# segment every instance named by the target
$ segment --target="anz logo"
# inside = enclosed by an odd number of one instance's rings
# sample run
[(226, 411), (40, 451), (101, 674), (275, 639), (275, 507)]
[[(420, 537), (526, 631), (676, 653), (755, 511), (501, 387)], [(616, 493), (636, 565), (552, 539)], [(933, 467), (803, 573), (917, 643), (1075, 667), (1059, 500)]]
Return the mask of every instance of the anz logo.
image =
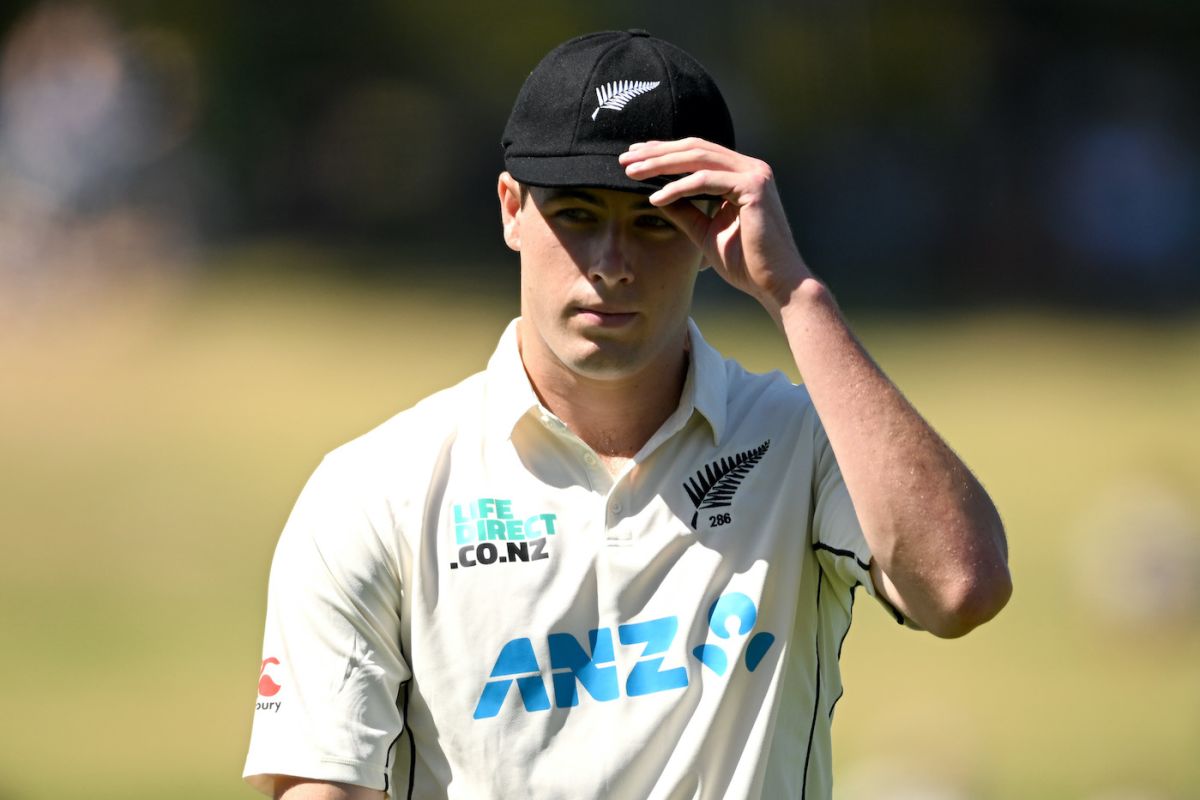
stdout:
[[(617, 673), (613, 628), (600, 628), (589, 631), (586, 649), (572, 633), (556, 632), (547, 635), (554, 706), (562, 709), (580, 704), (580, 685), (593, 701), (610, 702), (622, 696), (635, 697), (683, 688), (689, 684), (688, 669), (683, 666), (662, 668), (668, 651), (678, 631), (678, 616), (619, 625), (615, 631), (615, 641), (623, 648), (641, 651), (638, 659), (623, 677)], [(526, 713), (551, 709), (551, 698), (529, 637), (511, 639), (501, 649), (479, 697), (473, 716), (476, 721), (497, 716), (514, 686)], [(758, 617), (753, 601), (744, 593), (734, 592), (720, 596), (708, 609), (708, 631), (719, 640), (732, 640), (728, 623), (736, 621), (736, 636), (742, 638), (750, 634)], [(692, 648), (690, 653), (705, 667), (721, 677), (729, 670), (729, 655), (719, 642), (707, 641)], [(745, 668), (754, 672), (775, 642), (775, 635), (760, 631), (749, 640), (744, 653)]]

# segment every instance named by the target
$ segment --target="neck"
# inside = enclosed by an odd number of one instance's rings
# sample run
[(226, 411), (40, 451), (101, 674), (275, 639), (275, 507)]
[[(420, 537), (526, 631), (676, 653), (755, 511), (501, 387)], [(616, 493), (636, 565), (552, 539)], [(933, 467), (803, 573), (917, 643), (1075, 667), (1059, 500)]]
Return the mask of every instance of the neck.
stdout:
[(556, 359), (533, 359), (524, 357), (525, 349), (522, 345), (523, 359), (528, 376), (541, 403), (602, 458), (632, 458), (677, 408), (687, 374), (688, 354), (682, 347), (665, 355), (634, 374), (611, 379), (600, 379), (578, 374)]

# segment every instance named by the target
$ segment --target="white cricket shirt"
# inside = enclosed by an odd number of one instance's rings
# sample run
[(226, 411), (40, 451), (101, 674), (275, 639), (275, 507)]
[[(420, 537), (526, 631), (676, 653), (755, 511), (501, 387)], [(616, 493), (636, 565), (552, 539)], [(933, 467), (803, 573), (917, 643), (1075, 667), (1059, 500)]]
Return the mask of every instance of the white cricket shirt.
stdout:
[(829, 798), (831, 791), (830, 721), (842, 691), (838, 663), (858, 584), (874, 595), (868, 569), (870, 556), (830, 446), (805, 390), (778, 373), (755, 376), (710, 348), (692, 323), (690, 367), (679, 406), (619, 477), (612, 477), (593, 451), (539, 404), (519, 359), (515, 322), (508, 327), (485, 371), (429, 398), (327, 456), (306, 485), (283, 531), (272, 566), (259, 694), (244, 776), (268, 794), (275, 774), (354, 783), (411, 798), (691, 798)]

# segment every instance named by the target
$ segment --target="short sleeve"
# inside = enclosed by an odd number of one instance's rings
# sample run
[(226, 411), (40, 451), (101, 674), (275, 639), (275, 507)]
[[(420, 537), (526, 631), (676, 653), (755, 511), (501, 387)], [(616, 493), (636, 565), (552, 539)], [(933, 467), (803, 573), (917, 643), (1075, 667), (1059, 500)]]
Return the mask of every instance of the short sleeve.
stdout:
[(861, 585), (887, 609), (900, 623), (904, 622), (903, 616), (877, 592), (870, 574), (871, 554), (830, 443), (823, 427), (818, 420), (814, 430), (814, 471), (813, 475), (814, 515), (812, 530), (812, 545), (823, 570), (849, 587)]
[(390, 523), (386, 513), (372, 513), (350, 471), (329, 456), (320, 465), (303, 490), (285, 526), (274, 556), (269, 581), (267, 616), (255, 714), (244, 777), (252, 786), (270, 795), (276, 774), (348, 783), (386, 791), (390, 752), (404, 725), (397, 693), (411, 675), (400, 646), (400, 585), (398, 569), (380, 534)]

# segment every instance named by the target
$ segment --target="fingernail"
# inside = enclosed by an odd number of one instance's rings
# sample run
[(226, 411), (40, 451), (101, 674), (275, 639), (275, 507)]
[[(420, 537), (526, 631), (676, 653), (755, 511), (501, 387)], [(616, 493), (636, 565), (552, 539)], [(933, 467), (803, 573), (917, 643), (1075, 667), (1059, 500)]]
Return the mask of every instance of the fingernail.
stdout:
[(652, 204), (656, 204), (662, 199), (663, 195), (663, 191), (658, 191), (651, 194), (648, 199)]
[(630, 145), (628, 149), (631, 151), (645, 146), (646, 143), (642, 142), (637, 142)]

